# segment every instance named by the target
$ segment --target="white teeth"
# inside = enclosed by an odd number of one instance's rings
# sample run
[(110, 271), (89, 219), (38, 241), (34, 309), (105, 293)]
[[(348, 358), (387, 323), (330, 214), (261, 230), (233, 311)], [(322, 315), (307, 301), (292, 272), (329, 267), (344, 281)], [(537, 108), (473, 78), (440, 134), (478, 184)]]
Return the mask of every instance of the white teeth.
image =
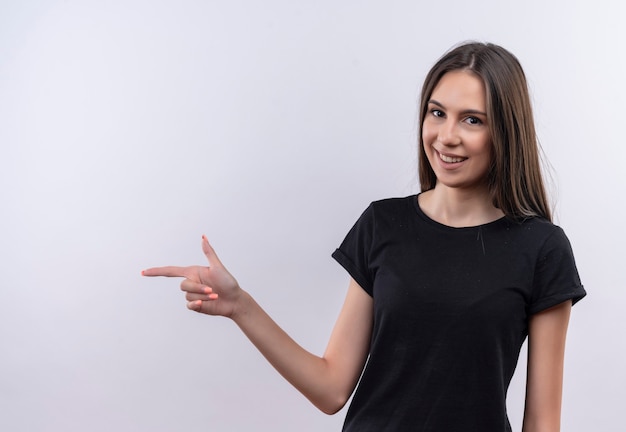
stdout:
[(460, 162), (464, 160), (464, 158), (458, 157), (451, 157), (441, 154), (440, 153), (440, 157), (444, 162), (451, 163), (455, 163)]

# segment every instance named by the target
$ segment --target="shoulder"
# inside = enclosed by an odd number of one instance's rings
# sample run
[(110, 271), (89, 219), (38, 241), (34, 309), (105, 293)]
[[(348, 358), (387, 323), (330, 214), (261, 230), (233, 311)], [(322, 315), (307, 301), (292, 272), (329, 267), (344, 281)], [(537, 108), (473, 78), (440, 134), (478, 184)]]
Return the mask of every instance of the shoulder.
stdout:
[(387, 198), (371, 202), (367, 208), (362, 213), (351, 230), (362, 234), (369, 233), (373, 236), (375, 232), (379, 234), (394, 226), (402, 225), (413, 216), (416, 214), (415, 209), (416, 195), (399, 198)]
[(416, 213), (415, 209), (417, 200), (416, 195), (406, 196), (408, 197), (394, 198), (389, 198), (373, 201), (365, 211), (362, 217), (378, 228), (389, 227), (399, 225), (404, 225), (409, 220), (415, 217)]
[(407, 212), (414, 212), (415, 204), (416, 206), (417, 195), (409, 195), (411, 196), (389, 198), (373, 201), (368, 208), (369, 211), (378, 216), (392, 216)]
[(559, 226), (543, 218), (536, 217), (527, 219), (519, 223), (514, 222), (510, 222), (509, 225), (516, 234), (513, 235), (514, 241), (522, 252), (535, 257), (537, 268), (542, 271), (547, 270), (551, 267), (561, 266), (567, 263), (567, 267), (575, 267), (573, 251), (569, 240), (563, 229)]
[(539, 246), (552, 239), (557, 241), (568, 240), (562, 228), (547, 220), (541, 217), (532, 217), (520, 221), (506, 220), (506, 229), (523, 237), (529, 241)]
[(570, 242), (562, 228), (543, 218), (538, 217), (534, 217), (518, 221), (512, 220), (507, 218), (496, 224), (490, 225), (488, 230), (483, 233), (493, 236), (492, 238), (504, 249), (513, 251), (521, 257), (538, 263), (542, 262), (545, 257), (552, 254), (563, 255), (572, 255)]
[(586, 295), (579, 276), (573, 251), (569, 240), (564, 231), (561, 227), (541, 218), (535, 218), (525, 222), (521, 225), (526, 227), (526, 239), (528, 247), (523, 252), (528, 256), (534, 256), (533, 291), (528, 311), (532, 315), (556, 305), (566, 300), (572, 300), (573, 305)]

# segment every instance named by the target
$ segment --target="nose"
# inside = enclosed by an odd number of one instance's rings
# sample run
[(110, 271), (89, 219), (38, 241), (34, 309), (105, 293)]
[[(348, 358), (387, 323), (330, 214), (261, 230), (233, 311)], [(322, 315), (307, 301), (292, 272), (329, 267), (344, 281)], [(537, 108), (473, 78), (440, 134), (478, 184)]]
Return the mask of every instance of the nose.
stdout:
[(458, 132), (458, 126), (456, 122), (450, 119), (446, 119), (446, 121), (440, 125), (438, 132), (437, 139), (441, 144), (448, 146), (455, 146), (461, 144), (461, 138)]

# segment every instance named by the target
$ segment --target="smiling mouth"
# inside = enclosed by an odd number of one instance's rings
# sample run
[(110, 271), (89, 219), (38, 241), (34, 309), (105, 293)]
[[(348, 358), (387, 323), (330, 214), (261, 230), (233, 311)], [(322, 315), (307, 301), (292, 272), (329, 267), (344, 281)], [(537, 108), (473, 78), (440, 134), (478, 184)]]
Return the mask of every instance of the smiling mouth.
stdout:
[(447, 163), (456, 163), (461, 162), (467, 159), (468, 158), (460, 157), (453, 157), (444, 155), (440, 153), (438, 153), (441, 160)]

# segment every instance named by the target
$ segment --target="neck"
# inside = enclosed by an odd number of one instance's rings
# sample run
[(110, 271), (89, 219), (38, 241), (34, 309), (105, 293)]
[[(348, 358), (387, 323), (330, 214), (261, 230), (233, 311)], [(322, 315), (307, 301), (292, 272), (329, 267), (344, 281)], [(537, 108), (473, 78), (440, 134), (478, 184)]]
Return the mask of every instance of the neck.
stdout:
[(474, 189), (470, 190), (455, 188), (449, 188), (438, 183), (435, 188), (419, 195), (419, 203), (422, 211), (432, 219), (440, 223), (453, 227), (465, 227), (481, 225), (487, 223), (492, 222), (504, 216), (504, 213), (493, 205), (487, 188)]

